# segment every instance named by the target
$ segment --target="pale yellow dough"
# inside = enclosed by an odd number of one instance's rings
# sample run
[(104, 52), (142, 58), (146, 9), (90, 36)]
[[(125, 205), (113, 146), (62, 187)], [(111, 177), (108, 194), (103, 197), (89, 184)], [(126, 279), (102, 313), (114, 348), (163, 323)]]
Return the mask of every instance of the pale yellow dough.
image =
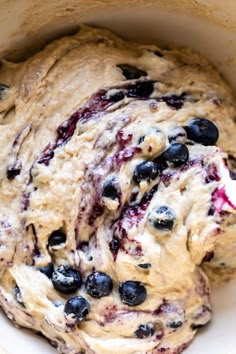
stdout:
[[(0, 101), (0, 269), (0, 301), (4, 311), (17, 324), (40, 332), (54, 343), (60, 353), (75, 354), (82, 352), (100, 354), (140, 354), (151, 353), (178, 354), (192, 339), (196, 332), (190, 326), (204, 324), (210, 320), (211, 310), (209, 299), (208, 281), (200, 266), (206, 253), (213, 250), (218, 239), (230, 239), (230, 243), (236, 244), (234, 236), (235, 224), (231, 225), (228, 218), (222, 223), (221, 217), (208, 214), (212, 204), (212, 192), (223, 184), (219, 171), (220, 180), (206, 183), (207, 169), (214, 164), (218, 171), (230, 154), (236, 157), (235, 137), (236, 129), (233, 120), (236, 116), (234, 100), (228, 87), (205, 59), (188, 49), (170, 50), (161, 50), (163, 56), (156, 55), (157, 46), (136, 44), (120, 39), (106, 30), (82, 26), (78, 34), (54, 41), (28, 60), (18, 64), (2, 61), (0, 72), (0, 83), (9, 86)], [(202, 117), (213, 121), (219, 129), (219, 139), (216, 146), (188, 145), (191, 161), (197, 162), (187, 169), (170, 168), (170, 183), (157, 180), (150, 183), (143, 182), (137, 187), (132, 181), (134, 168), (139, 162), (157, 157), (168, 147), (168, 133), (177, 126), (185, 126), (192, 117)], [(145, 100), (126, 97), (108, 108), (105, 114), (100, 114), (84, 123), (78, 122), (72, 138), (65, 144), (55, 149), (54, 156), (47, 165), (38, 162), (43, 150), (55, 141), (57, 127), (82, 106), (100, 89), (118, 90), (128, 84), (117, 64), (129, 64), (147, 72), (148, 76), (139, 80), (155, 80), (155, 89), (150, 98)], [(67, 326), (63, 312), (65, 301), (70, 297), (56, 291), (49, 279), (37, 269), (53, 261), (55, 267), (62, 265), (70, 265), (78, 268), (84, 279), (94, 268), (112, 276), (114, 287), (111, 295), (97, 299), (90, 297), (83, 286), (77, 293), (85, 297), (90, 302), (91, 310), (87, 319), (72, 329)], [(140, 220), (133, 224), (123, 219), (122, 226), (127, 233), (124, 249), (119, 251), (115, 261), (109, 247), (109, 243), (114, 235), (115, 221), (120, 215), (119, 203), (105, 199), (104, 212), (92, 225), (88, 225), (88, 218), (96, 193), (101, 193), (102, 182), (99, 190), (93, 188), (92, 178), (100, 175), (103, 182), (110, 175), (118, 177), (122, 194), (122, 206), (129, 202), (132, 192), (137, 191), (136, 203), (158, 182), (157, 190)], [(140, 150), (116, 171), (104, 168), (103, 162), (113, 156), (117, 150), (117, 133), (122, 130), (124, 138), (132, 137), (127, 146), (138, 146), (139, 136), (148, 135), (139, 146)], [(127, 280), (141, 281), (147, 289), (147, 300), (137, 307), (130, 307), (121, 302), (118, 291), (119, 284)], [(175, 211), (176, 221), (173, 231), (164, 233), (155, 230), (148, 220), (150, 213), (159, 205), (167, 205)], [(54, 251), (47, 249), (48, 237), (53, 231), (63, 229), (67, 236), (66, 244)], [(169, 95), (180, 95), (187, 92), (187, 97), (182, 108), (176, 110), (154, 98)], [(163, 334), (140, 339), (134, 336), (135, 329), (142, 323), (154, 323), (156, 331)], [(5, 172), (16, 163), (22, 165), (20, 174), (10, 181)], [(13, 290), (18, 285), (24, 306), (17, 301)], [(181, 321), (183, 325), (176, 329), (168, 327), (171, 321)], [(80, 242), (90, 242), (86, 252), (78, 247)], [(142, 263), (151, 263), (151, 268), (145, 270), (138, 267)], [(216, 260), (221, 250), (224, 245), (216, 248)], [(161, 135), (153, 133), (152, 128), (159, 128)], [(160, 311), (161, 306), (169, 306), (169, 311)], [(57, 308), (54, 303), (59, 301), (63, 304)], [(18, 133), (18, 143), (12, 146)], [(137, 244), (142, 248), (140, 253), (136, 248)], [(232, 249), (227, 243), (226, 250)]]

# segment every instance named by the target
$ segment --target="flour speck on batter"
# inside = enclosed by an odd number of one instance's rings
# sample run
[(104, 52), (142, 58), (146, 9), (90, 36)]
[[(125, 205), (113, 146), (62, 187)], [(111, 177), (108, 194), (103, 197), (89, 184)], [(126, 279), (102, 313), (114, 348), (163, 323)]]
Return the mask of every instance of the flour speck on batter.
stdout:
[(209, 283), (205, 270), (214, 278), (218, 274), (228, 275), (235, 272), (236, 266), (232, 244), (234, 239), (236, 186), (234, 182), (236, 151), (234, 138), (236, 134), (234, 98), (228, 87), (204, 58), (189, 49), (163, 50), (154, 45), (143, 45), (122, 40), (107, 30), (82, 26), (76, 35), (55, 40), (38, 53), (21, 63), (1, 62), (0, 79), (0, 303), (7, 316), (16, 324), (40, 332), (51, 341), (60, 353), (131, 354), (179, 354), (190, 343), (199, 328), (211, 321), (212, 312)]

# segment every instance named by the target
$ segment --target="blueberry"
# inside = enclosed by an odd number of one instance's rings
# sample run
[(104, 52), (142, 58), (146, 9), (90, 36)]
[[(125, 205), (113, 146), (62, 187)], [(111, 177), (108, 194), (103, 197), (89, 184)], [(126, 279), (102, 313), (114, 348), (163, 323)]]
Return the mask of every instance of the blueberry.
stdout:
[(119, 287), (119, 291), (122, 302), (130, 306), (136, 306), (142, 304), (145, 300), (147, 296), (147, 292), (146, 289), (143, 284), (137, 281), (126, 281), (122, 283), (121, 283)]
[(207, 119), (203, 118), (195, 118), (194, 120), (193, 118), (185, 128), (187, 133), (188, 139), (206, 146), (210, 145), (214, 145), (217, 141), (219, 136), (219, 132), (218, 129), (215, 124)]
[(149, 323), (147, 324), (141, 324), (138, 328), (134, 333), (137, 338), (142, 339), (148, 337), (153, 336), (154, 332), (154, 328), (153, 324)]
[(109, 95), (109, 100), (113, 102), (114, 103), (118, 102), (124, 99), (125, 95), (123, 91), (118, 91), (116, 90), (110, 94)]
[(109, 246), (109, 247), (112, 253), (116, 253), (114, 254), (118, 253), (120, 246), (120, 241), (116, 238), (114, 238), (110, 241)]
[(105, 182), (102, 191), (102, 197), (106, 198), (110, 198), (110, 199), (114, 200), (119, 198), (119, 193), (117, 189), (117, 179), (115, 178), (111, 178), (106, 181)]
[(49, 263), (49, 264), (43, 267), (39, 268), (39, 271), (45, 275), (49, 278), (51, 278), (54, 271), (54, 265), (51, 263)]
[(207, 323), (205, 324), (191, 324), (191, 329), (194, 330), (200, 329), (204, 327), (204, 325), (205, 327)]
[(98, 298), (105, 296), (107, 296), (112, 292), (113, 286), (112, 280), (110, 276), (102, 272), (96, 271), (92, 272), (94, 273), (89, 274), (85, 282), (85, 287), (87, 291), (88, 294), (93, 297)]
[(133, 181), (137, 184), (138, 184), (142, 181), (145, 180), (148, 182), (155, 179), (159, 176), (160, 172), (160, 170), (159, 165), (154, 162), (150, 161), (144, 161), (135, 167), (134, 173), (133, 176)]
[(138, 264), (139, 267), (143, 269), (147, 269), (151, 268), (151, 264), (149, 263), (145, 263), (141, 264)]
[(84, 298), (80, 296), (75, 296), (73, 297), (72, 297), (67, 301), (65, 305), (64, 310), (65, 317), (69, 316), (68, 317), (75, 323), (78, 323), (85, 319), (88, 314), (90, 310), (90, 306), (87, 300)]
[(161, 156), (156, 157), (153, 161), (154, 162), (158, 165), (158, 167), (160, 170), (160, 172), (164, 171), (167, 167), (168, 169), (168, 165), (164, 157), (164, 154), (159, 155)]
[(128, 64), (120, 64), (116, 66), (119, 67), (122, 71), (123, 75), (127, 80), (131, 80), (138, 79), (143, 76), (147, 76), (147, 73), (145, 71)]
[(149, 217), (149, 221), (155, 229), (163, 231), (168, 231), (172, 229), (174, 225), (175, 221), (175, 214), (173, 210), (167, 206), (160, 206), (160, 207), (154, 210)]
[(128, 87), (128, 96), (131, 97), (136, 97), (145, 98), (149, 97), (152, 93), (154, 89), (154, 82), (152, 81), (140, 81), (133, 84)]
[(75, 269), (71, 267), (67, 266), (62, 266), (57, 269), (57, 270), (53, 272), (52, 277), (52, 282), (55, 289), (60, 292), (66, 294), (70, 294), (76, 291), (81, 287), (82, 283), (82, 281), (80, 273)]
[(175, 166), (180, 166), (184, 164), (188, 161), (189, 156), (189, 152), (187, 147), (186, 146), (186, 145), (178, 143), (175, 143), (171, 145), (170, 146), (164, 153), (164, 156), (165, 160), (171, 163)]
[(18, 286), (16, 285), (14, 289), (14, 295), (16, 300), (20, 305), (24, 306), (24, 304), (21, 294), (21, 292)]
[(65, 233), (60, 230), (55, 230), (57, 231), (53, 231), (49, 237), (48, 242), (48, 246), (51, 247), (57, 246), (66, 242), (66, 237)]
[(7, 179), (12, 180), (18, 175), (20, 174), (21, 170), (20, 166), (18, 169), (18, 167), (16, 168), (12, 167), (12, 168), (7, 169)]
[(174, 329), (176, 329), (182, 326), (183, 324), (183, 322), (181, 321), (171, 321), (173, 322), (169, 322), (167, 325), (167, 327)]

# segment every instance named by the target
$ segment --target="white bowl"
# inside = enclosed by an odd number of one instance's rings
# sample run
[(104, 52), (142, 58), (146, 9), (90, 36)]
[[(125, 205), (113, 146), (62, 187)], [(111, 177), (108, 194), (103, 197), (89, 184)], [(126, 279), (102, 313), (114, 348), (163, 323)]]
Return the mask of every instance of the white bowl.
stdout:
[[(161, 45), (189, 46), (201, 52), (215, 65), (232, 87), (236, 88), (236, 0), (169, 0), (146, 0), (114, 1), (100, 0), (96, 1), (64, 0), (0, 0), (0, 21), (1, 25), (0, 46), (0, 57), (3, 55), (14, 60), (18, 60), (40, 47), (47, 41), (64, 34), (70, 33), (76, 29), (79, 23), (86, 23), (106, 26), (123, 36), (140, 41), (150, 42), (156, 42)], [(236, 354), (235, 320), (236, 316), (236, 282), (232, 282), (221, 288), (213, 291), (213, 302), (215, 313), (212, 323), (198, 335), (193, 343), (184, 353), (189, 354)], [(28, 331), (15, 329), (2, 313), (0, 313), (0, 354), (43, 354), (52, 354), (57, 352), (47, 342)]]

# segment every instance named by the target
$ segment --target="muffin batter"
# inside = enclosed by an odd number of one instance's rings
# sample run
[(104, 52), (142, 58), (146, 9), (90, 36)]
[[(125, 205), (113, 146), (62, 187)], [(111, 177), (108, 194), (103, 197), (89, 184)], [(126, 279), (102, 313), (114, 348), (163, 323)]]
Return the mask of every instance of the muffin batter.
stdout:
[(217, 240), (223, 239), (231, 227), (229, 216), (235, 209), (234, 183), (230, 178), (227, 166), (228, 155), (235, 156), (235, 108), (230, 90), (205, 59), (188, 49), (162, 50), (156, 46), (131, 43), (118, 38), (106, 30), (82, 26), (78, 34), (54, 41), (28, 60), (18, 64), (2, 61), (0, 73), (0, 160), (0, 198), (1, 202), (0, 215), (0, 303), (8, 317), (15, 323), (41, 333), (50, 340), (60, 353), (69, 354), (85, 353), (106, 354), (114, 353), (135, 354), (153, 353), (178, 354), (189, 344), (198, 329), (210, 321), (212, 312), (208, 279), (200, 267), (202, 263), (210, 259)]

